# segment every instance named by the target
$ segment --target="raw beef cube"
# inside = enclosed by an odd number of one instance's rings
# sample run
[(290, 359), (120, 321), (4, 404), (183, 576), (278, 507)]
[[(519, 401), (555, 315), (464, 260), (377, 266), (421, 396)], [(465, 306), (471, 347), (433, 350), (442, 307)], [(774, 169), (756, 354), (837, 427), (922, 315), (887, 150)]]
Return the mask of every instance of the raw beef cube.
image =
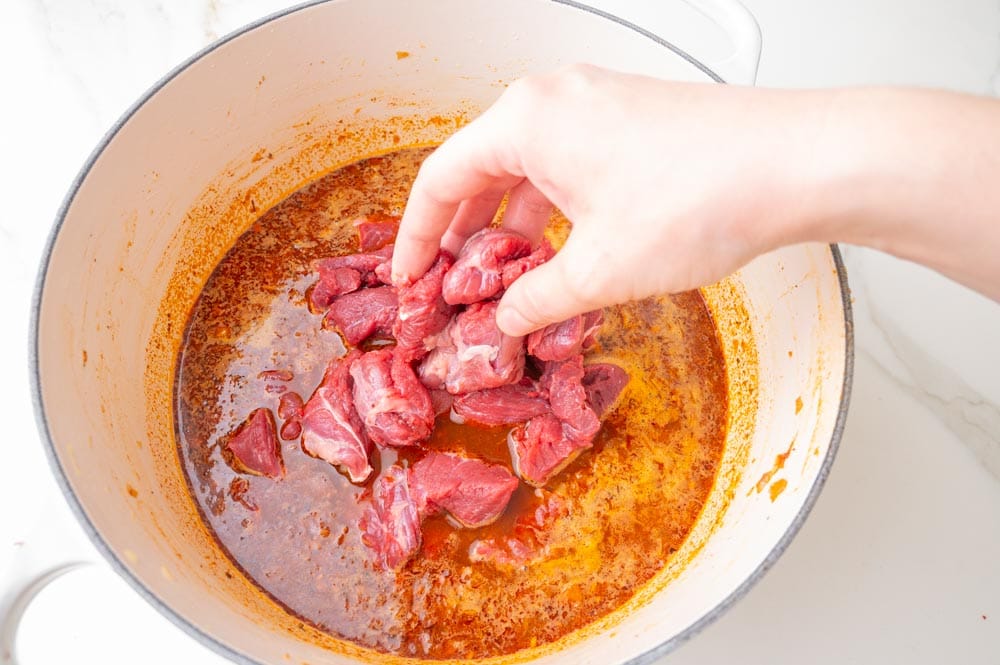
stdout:
[(527, 256), (511, 261), (505, 264), (502, 271), (502, 285), (504, 289), (509, 288), (512, 283), (522, 275), (528, 271), (535, 268), (551, 259), (555, 255), (555, 251), (547, 239), (543, 239), (537, 248)]
[(393, 325), (397, 315), (397, 296), (395, 288), (387, 285), (375, 288), (367, 288), (340, 296), (331, 303), (323, 321), (325, 327), (331, 327), (339, 330), (348, 344), (357, 345), (372, 336), (387, 337), (391, 334)]
[(518, 483), (517, 479), (503, 466), (448, 453), (430, 452), (412, 467), (410, 481), (412, 492), (423, 514), (432, 514), (437, 509), (445, 511), (466, 528), (478, 528), (494, 522), (504, 511)]
[(377, 563), (384, 568), (393, 569), (406, 562), (420, 547), (422, 539), (420, 528), (421, 517), (409, 487), (409, 472), (401, 467), (393, 465), (373, 485), (371, 502), (365, 509), (359, 522), (363, 543), (375, 553)]
[(438, 346), (428, 355), (420, 369), (421, 380), (430, 388), (445, 387), (450, 393), (457, 395), (519, 382), (523, 375), (525, 359), (523, 338), (510, 337), (502, 333), (496, 325), (495, 317), (497, 302), (473, 303), (454, 318), (442, 334), (437, 339)]
[(515, 473), (528, 484), (539, 487), (545, 484), (562, 470), (583, 450), (591, 447), (591, 439), (577, 439), (567, 436), (564, 431), (564, 426), (552, 413), (536, 417), (511, 431), (508, 437), (509, 449)]
[(471, 236), (462, 248), (451, 270), (445, 275), (442, 292), (446, 302), (453, 305), (474, 303), (493, 297), (503, 289), (502, 271), (508, 262), (528, 256), (531, 251), (530, 242), (521, 234), (503, 229), (486, 228)]
[(567, 437), (589, 444), (600, 428), (598, 416), (587, 401), (587, 395), (582, 383), (584, 376), (582, 356), (578, 355), (569, 360), (558, 363), (548, 363), (546, 370), (540, 380), (541, 388), (547, 393), (552, 412), (563, 424), (564, 432)]
[(527, 338), (527, 350), (529, 354), (543, 361), (564, 361), (580, 353), (594, 344), (596, 340), (596, 334), (603, 320), (603, 310), (595, 310), (546, 327), (529, 334)]
[(253, 411), (245, 422), (232, 433), (225, 443), (225, 447), (231, 457), (231, 463), (237, 470), (273, 478), (278, 478), (284, 476), (284, 468), (281, 456), (280, 445), (275, 429), (274, 419), (269, 409), (260, 408)]
[(444, 330), (452, 316), (454, 309), (443, 300), (441, 293), (442, 281), (454, 261), (453, 255), (442, 249), (433, 265), (423, 276), (410, 284), (401, 286), (398, 292), (399, 305), (397, 319), (393, 328), (393, 334), (397, 341), (397, 352), (407, 360), (416, 360), (423, 357), (433, 345), (433, 338), (439, 333)]
[(435, 415), (438, 416), (449, 412), (452, 408), (455, 397), (443, 389), (435, 389), (429, 391)]
[(598, 363), (585, 366), (582, 384), (586, 393), (586, 400), (598, 417), (602, 417), (613, 404), (629, 381), (629, 376), (623, 369), (616, 365), (608, 363)]
[(355, 220), (353, 224), (358, 232), (358, 242), (361, 252), (368, 252), (379, 249), (393, 242), (398, 231), (400, 220), (398, 216), (380, 215), (372, 215)]
[(350, 372), (351, 367), (363, 354), (354, 349), (344, 357), (332, 360), (328, 366), (321, 383), (303, 407), (301, 416), (302, 446), (305, 452), (342, 469), (353, 483), (363, 483), (373, 471), (369, 461), (372, 446), (354, 405)]
[(470, 421), (492, 426), (520, 423), (542, 414), (551, 412), (547, 399), (529, 379), (523, 379), (520, 383), (490, 389), (477, 391), (457, 396), (452, 406), (453, 413), (464, 421)]
[(354, 402), (369, 435), (374, 442), (382, 446), (403, 447), (417, 445), (429, 438), (434, 425), (435, 415), (430, 393), (420, 382), (407, 362), (393, 353), (392, 349), (381, 349), (363, 354), (349, 369), (354, 382)]
[(503, 513), (518, 482), (504, 467), (452, 454), (431, 452), (408, 470), (394, 464), (373, 485), (371, 503), (366, 507), (359, 523), (364, 544), (375, 552), (378, 563), (385, 568), (397, 568), (418, 550), (423, 540), (419, 525), (423, 519), (440, 511), (446, 511), (463, 526), (474, 528), (492, 523)]
[(347, 267), (320, 270), (320, 279), (312, 288), (309, 294), (310, 303), (315, 310), (323, 311), (337, 296), (355, 291), (361, 287), (362, 275), (358, 270)]
[(352, 254), (328, 258), (317, 261), (315, 265), (320, 279), (311, 289), (309, 299), (313, 308), (322, 311), (338, 296), (355, 291), (362, 286), (373, 286), (381, 283), (388, 284), (388, 280), (381, 280), (378, 273), (385, 274), (386, 267), (391, 263), (393, 245), (388, 245), (373, 252)]

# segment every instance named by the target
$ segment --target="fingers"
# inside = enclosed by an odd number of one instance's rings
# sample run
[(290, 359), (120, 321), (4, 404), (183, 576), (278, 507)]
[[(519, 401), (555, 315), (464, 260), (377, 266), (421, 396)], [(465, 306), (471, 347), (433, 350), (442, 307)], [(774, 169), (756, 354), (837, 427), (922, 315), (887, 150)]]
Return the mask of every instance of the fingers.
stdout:
[(600, 266), (595, 264), (596, 258), (572, 233), (563, 248), (548, 262), (526, 273), (514, 282), (501, 299), (497, 313), (497, 325), (508, 335), (521, 336), (552, 323), (559, 322), (581, 313), (592, 310), (610, 303), (610, 299), (602, 296), (601, 281), (593, 276), (600, 274)]
[(441, 241), (441, 246), (456, 255), (469, 237), (489, 224), (495, 215), (505, 193), (504, 189), (494, 189), (462, 202)]
[[(509, 122), (492, 108), (452, 136), (425, 160), (415, 180), (401, 223), (394, 251), (392, 274), (394, 283), (405, 283), (422, 275), (434, 260), (443, 236), (459, 215), (457, 231), (449, 241), (452, 245), (486, 214), (496, 193), (508, 190), (523, 179), (523, 174), (518, 172)], [(462, 202), (470, 201), (465, 210), (461, 210)]]
[(510, 190), (510, 195), (503, 219), (503, 226), (508, 229), (520, 233), (528, 238), (534, 246), (540, 241), (553, 209), (552, 203), (528, 180), (524, 179)]

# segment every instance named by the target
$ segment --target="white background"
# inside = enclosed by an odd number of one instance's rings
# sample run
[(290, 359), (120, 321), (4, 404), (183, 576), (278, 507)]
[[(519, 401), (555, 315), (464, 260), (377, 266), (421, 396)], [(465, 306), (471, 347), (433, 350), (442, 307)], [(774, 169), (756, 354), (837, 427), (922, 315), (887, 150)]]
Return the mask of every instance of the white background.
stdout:
[[(1000, 663), (1000, 307), (921, 268), (867, 251), (848, 247), (847, 257), (856, 310), (858, 354), (851, 411), (840, 454), (827, 486), (806, 526), (774, 569), (723, 618), (665, 660), (671, 663)], [(27, 324), (34, 274), (48, 230), (64, 192), (91, 149), (118, 115), (164, 73), (211, 40), (286, 4), (273, 0), (6, 0), (0, 20), (0, 302), (5, 319), (0, 328), (0, 414), (5, 430), (0, 485), (0, 594), (9, 597), (25, 572), (68, 553), (90, 551), (50, 477), (34, 426), (27, 382)], [(937, 86), (979, 94), (995, 95), (1000, 61), (1000, 4), (995, 0), (925, 1), (903, 0), (745, 0), (761, 24), (765, 43), (758, 84), (793, 87), (886, 84)], [(159, 616), (100, 565), (67, 576), (43, 593), (27, 613), (20, 643), (24, 663), (221, 662)], [(671, 28), (657, 2), (592, 1), (667, 37)]]

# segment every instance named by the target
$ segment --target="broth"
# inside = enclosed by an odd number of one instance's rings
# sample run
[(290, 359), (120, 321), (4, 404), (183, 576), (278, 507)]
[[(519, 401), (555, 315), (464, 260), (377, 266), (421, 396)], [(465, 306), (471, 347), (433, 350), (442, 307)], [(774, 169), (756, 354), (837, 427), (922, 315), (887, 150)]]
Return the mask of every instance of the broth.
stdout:
[[(357, 251), (352, 219), (376, 213), (399, 214), (426, 149), (408, 149), (349, 165), (299, 190), (262, 216), (237, 241), (212, 273), (191, 313), (177, 369), (176, 416), (179, 449), (190, 487), (205, 521), (229, 556), (258, 586), (298, 616), (333, 635), (381, 651), (422, 658), (489, 657), (552, 641), (618, 608), (661, 569), (685, 539), (711, 490), (722, 454), (727, 414), (726, 371), (713, 320), (698, 291), (608, 308), (597, 348), (586, 355), (586, 362), (606, 360), (622, 366), (632, 378), (614, 409), (607, 414), (595, 443), (542, 490), (521, 483), (501, 520), (480, 529), (457, 529), (440, 515), (425, 521), (423, 549), (398, 572), (378, 569), (357, 528), (365, 496), (380, 471), (401, 458), (413, 463), (420, 451), (375, 450), (375, 472), (364, 486), (356, 486), (329, 464), (304, 453), (298, 440), (281, 443), (286, 475), (279, 480), (236, 473), (226, 462), (219, 443), (257, 407), (276, 408), (283, 389), (309, 398), (330, 358), (346, 352), (338, 333), (321, 328), (322, 314), (309, 311), (305, 294), (316, 278), (313, 260)], [(566, 510), (541, 533), (545, 555), (519, 569), (471, 562), (467, 551), (472, 540), (505, 536), (531, 522), (537, 510), (555, 500)], [(456, 424), (440, 416), (428, 449), (457, 451), (510, 466), (506, 428)], [(567, 222), (556, 214), (549, 232), (556, 246), (565, 234)], [(293, 379), (277, 383), (260, 372), (290, 370)]]

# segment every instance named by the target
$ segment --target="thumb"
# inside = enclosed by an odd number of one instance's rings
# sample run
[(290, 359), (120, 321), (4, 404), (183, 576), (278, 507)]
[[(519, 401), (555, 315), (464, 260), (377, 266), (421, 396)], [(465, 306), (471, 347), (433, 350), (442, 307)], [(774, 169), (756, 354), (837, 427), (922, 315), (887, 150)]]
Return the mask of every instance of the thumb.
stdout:
[(500, 301), (496, 317), (498, 327), (505, 333), (512, 336), (522, 336), (549, 324), (559, 322), (607, 304), (601, 298), (600, 263), (596, 261), (592, 253), (583, 250), (572, 234), (565, 245), (550, 261), (529, 271), (513, 282)]

